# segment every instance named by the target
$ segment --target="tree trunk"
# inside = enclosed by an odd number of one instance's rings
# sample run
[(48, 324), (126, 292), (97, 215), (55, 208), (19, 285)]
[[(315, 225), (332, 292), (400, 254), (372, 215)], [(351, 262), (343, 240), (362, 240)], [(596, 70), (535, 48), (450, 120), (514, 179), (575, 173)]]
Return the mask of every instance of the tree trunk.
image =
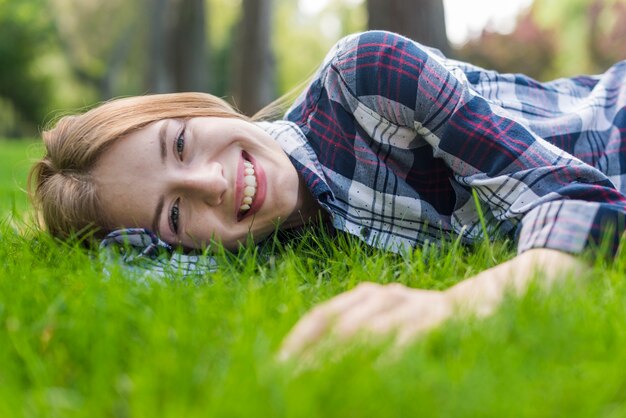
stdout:
[(146, 0), (149, 20), (148, 58), (147, 73), (148, 91), (151, 93), (164, 93), (173, 91), (174, 82), (168, 64), (169, 56), (167, 46), (169, 43), (171, 28), (170, 22), (168, 18), (170, 0)]
[(208, 91), (208, 46), (205, 19), (205, 11), (204, 0), (177, 0), (177, 16), (173, 37), (174, 43), (171, 47), (171, 52), (174, 58), (171, 62), (175, 78), (176, 91)]
[(108, 100), (116, 96), (115, 88), (115, 84), (130, 53), (132, 44), (131, 39), (134, 39), (136, 26), (132, 24), (123, 29), (117, 40), (116, 40), (106, 61), (106, 68), (99, 83), (100, 91), (100, 97)]
[(204, 0), (147, 0), (149, 13), (149, 41), (147, 75), (148, 89), (149, 93), (165, 93), (179, 91), (206, 91), (208, 87), (208, 59), (207, 36), (205, 17)]
[[(48, 0), (51, 6), (51, 11), (58, 38), (66, 60), (75, 77), (82, 83), (89, 85), (98, 91), (100, 100), (107, 100), (119, 94), (117, 90), (117, 83), (131, 53), (138, 26), (136, 19), (136, 6), (132, 3), (125, 3), (119, 0), (109, 0), (106, 6), (100, 4), (97, 8), (85, 7), (79, 0), (54, 2)], [(79, 22), (72, 24), (72, 20), (65, 20), (66, 14), (75, 14), (74, 19)], [(112, 19), (109, 16), (117, 14), (124, 17)], [(103, 37), (102, 32), (107, 32), (107, 36)]]
[(449, 54), (451, 50), (446, 31), (443, 0), (367, 0), (368, 28), (392, 31), (410, 38), (426, 45), (440, 49), (445, 54)]
[(273, 100), (275, 93), (275, 66), (273, 53), (271, 45), (271, 0), (243, 0), (243, 14), (239, 24), (239, 33), (238, 46), (235, 50), (234, 63), (235, 68), (232, 88), (235, 104), (242, 113), (251, 115)]

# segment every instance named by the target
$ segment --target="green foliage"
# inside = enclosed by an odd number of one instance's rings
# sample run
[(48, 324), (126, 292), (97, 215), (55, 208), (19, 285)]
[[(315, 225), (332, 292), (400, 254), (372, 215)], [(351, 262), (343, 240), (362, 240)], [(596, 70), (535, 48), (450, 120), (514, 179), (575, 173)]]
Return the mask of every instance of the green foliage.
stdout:
[(23, 218), (29, 209), (29, 204), (26, 189), (26, 185), (27, 171), (32, 162), (42, 154), (40, 143), (29, 140), (12, 141), (0, 139), (0, 219), (10, 215), (17, 218)]
[(478, 38), (470, 41), (456, 52), (458, 58), (482, 67), (506, 73), (522, 73), (537, 79), (550, 79), (553, 74), (554, 63), (557, 58), (557, 49), (554, 37), (555, 29), (551, 30), (540, 26), (533, 18), (532, 13), (528, 12), (519, 18), (516, 29), (510, 34), (503, 34), (486, 31)]
[(236, 35), (236, 27), (241, 11), (241, 0), (209, 0), (207, 4), (209, 39), (211, 50), (211, 88), (210, 92), (221, 97), (228, 96), (231, 82), (230, 78), (232, 74), (233, 52), (234, 52)]
[(623, 348), (626, 343), (626, 253), (609, 266), (597, 265), (592, 275), (562, 284), (547, 295), (535, 286), (522, 298), (509, 298), (497, 314), (487, 319), (459, 318), (426, 335), (402, 353), (388, 349), (388, 342), (365, 344), (359, 339), (350, 347), (329, 344), (316, 362), (277, 363), (274, 356), (289, 328), (311, 307), (366, 280), (382, 283), (401, 282), (413, 287), (443, 289), (513, 255), (508, 243), (467, 248), (453, 242), (419, 248), (404, 257), (381, 253), (362, 244), (354, 237), (307, 233), (287, 246), (276, 242), (270, 256), (247, 250), (238, 258), (223, 256), (229, 263), (210, 277), (187, 280), (174, 277), (164, 281), (138, 282), (121, 270), (109, 266), (110, 275), (105, 275), (101, 263), (77, 245), (56, 242), (19, 219), (27, 200), (22, 189), (29, 159), (42, 151), (30, 143), (0, 143), (0, 202), (13, 201), (17, 211), (6, 205), (0, 207), (0, 261), (0, 417), (45, 416), (83, 417), (136, 416), (165, 417), (250, 417), (438, 416), (442, 417), (515, 416), (617, 417), (626, 415), (626, 355)]
[[(295, 0), (274, 0), (273, 8), (273, 44), (275, 57), (277, 64), (277, 95), (285, 94), (302, 82), (315, 71), (330, 48), (341, 36), (366, 29), (365, 9), (362, 3), (346, 0), (330, 2), (316, 14), (304, 14)], [(219, 0), (209, 0), (207, 4), (212, 52), (212, 92), (220, 96), (229, 96), (231, 85), (230, 75), (234, 54), (246, 52), (234, 50), (238, 20), (240, 16), (241, 1)], [(297, 53), (294, 53), (294, 45), (297, 45)]]
[[(0, 106), (5, 117), (0, 118), (0, 135), (13, 135), (24, 134), (25, 126), (19, 126), (25, 123), (38, 124), (44, 116), (49, 98), (49, 79), (41, 69), (36, 66), (38, 58), (49, 44), (48, 38), (51, 32), (49, 22), (45, 14), (45, 0), (0, 0)], [(5, 115), (10, 112), (15, 115), (10, 118)]]
[[(278, 67), (278, 83), (281, 94), (290, 90), (301, 83), (316, 70), (332, 45), (341, 37), (350, 33), (365, 30), (366, 26), (366, 18), (364, 5), (356, 2), (343, 0), (331, 2), (317, 14), (308, 15), (298, 8), (296, 1), (288, 0), (275, 0), (274, 37), (274, 46)], [(294, 45), (297, 45), (297, 52), (294, 51)]]
[(603, 72), (613, 64), (626, 58), (626, 0), (574, 0), (568, 1), (534, 0), (532, 7), (519, 17), (517, 26), (511, 34), (503, 34), (486, 31), (478, 38), (469, 42), (458, 51), (458, 57), (476, 64), (503, 72), (520, 72), (544, 80), (583, 74), (593, 74)]

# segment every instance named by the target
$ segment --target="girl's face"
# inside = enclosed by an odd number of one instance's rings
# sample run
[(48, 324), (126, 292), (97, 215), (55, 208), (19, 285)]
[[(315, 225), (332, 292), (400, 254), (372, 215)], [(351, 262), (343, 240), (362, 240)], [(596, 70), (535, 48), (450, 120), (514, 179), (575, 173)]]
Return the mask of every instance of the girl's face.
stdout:
[(186, 119), (169, 119), (157, 121), (116, 141), (100, 158), (93, 172), (103, 209), (113, 223), (112, 228), (139, 227), (152, 230), (166, 242), (192, 248), (206, 247), (211, 241), (221, 242), (227, 249), (234, 249), (250, 235), (257, 242), (273, 232), (277, 226), (292, 227), (301, 224), (300, 211), (307, 193), (288, 157), (267, 133), (252, 123), (238, 119), (211, 117)]

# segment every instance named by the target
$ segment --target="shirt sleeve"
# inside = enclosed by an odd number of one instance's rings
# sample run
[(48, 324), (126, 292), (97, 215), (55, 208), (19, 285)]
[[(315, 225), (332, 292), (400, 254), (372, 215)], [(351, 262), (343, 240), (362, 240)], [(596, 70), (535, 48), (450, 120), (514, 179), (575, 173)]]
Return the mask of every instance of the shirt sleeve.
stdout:
[[(373, 113), (381, 117), (371, 126), (364, 125), (366, 130), (385, 130), (385, 124), (412, 130), (432, 147), (434, 157), (442, 159), (452, 171), (457, 186), (475, 190), (496, 220), (518, 223), (518, 253), (533, 248), (550, 248), (576, 254), (601, 245), (614, 254), (625, 226), (626, 199), (602, 172), (544, 140), (497, 104), (481, 96), (470, 84), (460, 66), (446, 60), (438, 52), (396, 34), (374, 31), (356, 35), (342, 40), (324, 80), (349, 108), (357, 120), (367, 120)], [(397, 135), (385, 139), (383, 134), (383, 139), (396, 147), (414, 148), (415, 135)]]

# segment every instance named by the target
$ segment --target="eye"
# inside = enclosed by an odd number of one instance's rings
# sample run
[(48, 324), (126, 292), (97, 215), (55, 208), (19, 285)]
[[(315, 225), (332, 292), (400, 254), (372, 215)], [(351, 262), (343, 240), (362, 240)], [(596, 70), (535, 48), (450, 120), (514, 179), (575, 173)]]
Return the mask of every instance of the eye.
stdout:
[(179, 216), (180, 208), (179, 210), (180, 199), (177, 199), (172, 206), (170, 210), (169, 219), (170, 227), (175, 234), (178, 234), (179, 222)]
[(180, 132), (176, 138), (175, 143), (175, 151), (179, 157), (182, 162), (183, 157), (183, 153), (185, 146), (185, 129), (183, 128)]

